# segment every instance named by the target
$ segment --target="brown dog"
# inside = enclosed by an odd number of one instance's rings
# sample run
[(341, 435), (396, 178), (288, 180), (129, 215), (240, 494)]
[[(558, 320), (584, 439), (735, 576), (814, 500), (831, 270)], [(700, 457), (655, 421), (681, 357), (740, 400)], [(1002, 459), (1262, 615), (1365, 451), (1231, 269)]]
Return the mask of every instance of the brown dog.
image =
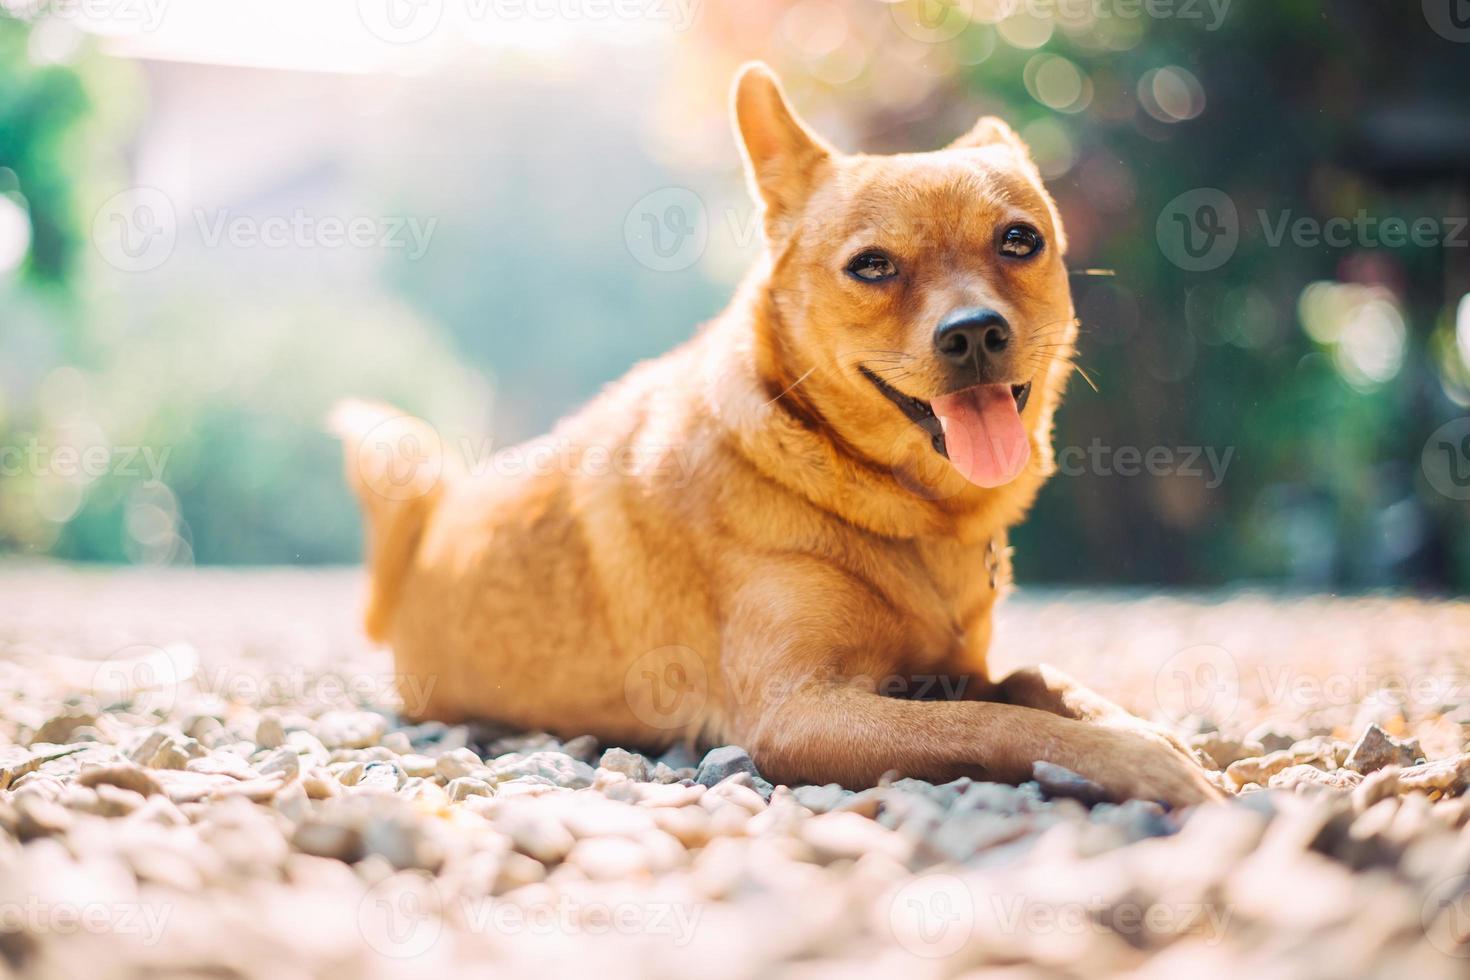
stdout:
[(1076, 770), (1116, 795), (1191, 804), (1217, 794), (1181, 744), (1043, 666), (991, 681), (986, 666), (993, 604), (1010, 579), (1006, 529), (1021, 519), (1051, 468), (1050, 427), (1069, 372), (1075, 329), (1060, 219), (1021, 140), (993, 117), (942, 151), (884, 157), (838, 154), (794, 117), (769, 69), (753, 64), (739, 74), (733, 109), (753, 189), (763, 210), (766, 251), (725, 312), (682, 347), (632, 371), (546, 437), (501, 455), (486, 474), (461, 473), (432, 427), (382, 406), (341, 406), (334, 425), (348, 442), (348, 472), (368, 515), (371, 586), (367, 632), (394, 649), (399, 671), (428, 694), (409, 713), (447, 720), (479, 719), (645, 746), (742, 743), (771, 780), (871, 785), (887, 772), (931, 779), (1027, 780), (1042, 759)]

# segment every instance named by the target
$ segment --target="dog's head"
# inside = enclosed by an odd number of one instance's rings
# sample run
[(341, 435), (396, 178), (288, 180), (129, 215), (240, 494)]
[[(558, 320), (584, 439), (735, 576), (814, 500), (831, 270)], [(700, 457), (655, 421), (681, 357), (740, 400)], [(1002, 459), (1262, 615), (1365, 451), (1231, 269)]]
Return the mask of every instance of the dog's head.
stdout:
[(1026, 472), (1039, 477), (1049, 467), (1049, 419), (1069, 370), (1076, 328), (1064, 258), (1065, 239), (1057, 211), (1024, 144), (1004, 122), (983, 117), (969, 133), (940, 151), (889, 156), (839, 154), (814, 134), (790, 111), (776, 78), (761, 64), (743, 69), (735, 84), (734, 115), (754, 194), (761, 205), (769, 256), (768, 305), (758, 351), (762, 376), (786, 406), (863, 457), (898, 472), (938, 463), (944, 473), (985, 489), (1012, 484)]

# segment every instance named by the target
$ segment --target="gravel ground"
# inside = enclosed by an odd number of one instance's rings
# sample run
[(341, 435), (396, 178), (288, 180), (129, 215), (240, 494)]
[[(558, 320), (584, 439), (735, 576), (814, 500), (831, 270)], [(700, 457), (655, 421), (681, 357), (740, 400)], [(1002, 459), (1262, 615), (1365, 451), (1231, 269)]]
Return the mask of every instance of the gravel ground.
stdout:
[(857, 794), (836, 786), (771, 787), (737, 746), (653, 758), (583, 739), (396, 722), (390, 660), (357, 635), (358, 572), (108, 572), (0, 565), (0, 977), (448, 977), (463, 974), (629, 977), (1009, 976), (1462, 977), (1470, 965), (1470, 754), (1470, 605), (1394, 599), (1166, 598), (1105, 594), (1024, 593), (1006, 605), (996, 643), (1004, 664), (1050, 661), (1142, 714), (1177, 726), (1237, 799), (1176, 815), (1146, 803), (1088, 805), (1089, 786), (1046, 766), (1025, 786), (902, 780)]

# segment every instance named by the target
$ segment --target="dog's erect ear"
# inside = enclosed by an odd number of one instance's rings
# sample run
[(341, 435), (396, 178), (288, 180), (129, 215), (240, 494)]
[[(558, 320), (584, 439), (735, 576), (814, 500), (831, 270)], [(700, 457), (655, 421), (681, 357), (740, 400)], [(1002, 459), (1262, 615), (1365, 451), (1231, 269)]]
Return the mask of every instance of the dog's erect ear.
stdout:
[(994, 145), (1004, 145), (1010, 147), (1027, 165), (1032, 163), (1029, 149), (1025, 143), (1006, 122), (996, 116), (986, 116), (980, 118), (970, 131), (950, 144), (948, 148), (984, 147)]
[(737, 75), (733, 90), (733, 114), (753, 193), (764, 206), (767, 232), (771, 235), (783, 234), (790, 218), (799, 213), (818, 172), (831, 156), (832, 150), (797, 118), (787, 103), (778, 79), (765, 64), (754, 62), (744, 65)]
[(1066, 255), (1067, 241), (1059, 213), (1025, 142), (1007, 123), (995, 116), (986, 116), (980, 118), (970, 131), (949, 145), (946, 149), (981, 148), (995, 146), (1008, 148), (1030, 176), (1044, 200), (1053, 220), (1055, 242), (1059, 254)]

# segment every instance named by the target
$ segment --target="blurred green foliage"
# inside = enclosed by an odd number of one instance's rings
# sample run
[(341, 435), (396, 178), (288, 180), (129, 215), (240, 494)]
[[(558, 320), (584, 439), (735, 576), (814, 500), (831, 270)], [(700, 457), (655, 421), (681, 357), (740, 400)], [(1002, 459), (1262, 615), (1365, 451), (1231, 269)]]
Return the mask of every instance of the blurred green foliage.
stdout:
[[(1147, 116), (1078, 119), (1073, 128), (1081, 162), (1053, 184), (1070, 221), (1080, 213), (1101, 227), (1084, 261), (1116, 270), (1116, 278), (1076, 284), (1084, 331), (1080, 361), (1101, 390), (1077, 384), (1059, 419), (1059, 445), (1207, 446), (1235, 452), (1223, 483), (1213, 490), (1188, 480), (1092, 474), (1052, 482), (1029, 523), (1016, 534), (1020, 568), (1036, 579), (1210, 583), (1240, 579), (1284, 581), (1315, 588), (1415, 585), (1463, 590), (1470, 586), (1470, 507), (1432, 488), (1421, 471), (1421, 453), (1432, 430), (1467, 411), (1463, 337), (1456, 366), (1436, 353), (1455, 344), (1455, 305), (1470, 289), (1470, 248), (1381, 245), (1370, 239), (1349, 248), (1276, 245), (1266, 229), (1286, 215), (1323, 220), (1365, 212), (1378, 217), (1453, 219), (1468, 214), (1470, 45), (1448, 41), (1427, 28), (1419, 6), (1297, 1), (1233, 7), (1216, 32), (1179, 19), (1149, 21), (1146, 38), (1123, 54), (1099, 50), (1059, 32), (1051, 48), (1117, 88), (1117, 103), (1154, 68), (1179, 65), (1202, 82), (1205, 110), (1195, 119), (1162, 125)], [(1347, 340), (1324, 344), (1304, 331), (1298, 308), (1305, 285), (1315, 281), (1351, 282), (1386, 291), (1407, 328), (1399, 363), (1382, 382), (1365, 383), (1353, 373)], [(1220, 188), (1239, 208), (1240, 245), (1220, 268), (1194, 273), (1176, 267), (1160, 246), (1154, 222), (1176, 196), (1200, 188)], [(1100, 213), (1088, 161), (1117, 161), (1132, 177), (1135, 196), (1126, 212)], [(980, 92), (1022, 72), (1016, 60), (1002, 67), (987, 62), (967, 82)], [(1006, 103), (1024, 119), (1045, 110), (1012, 86)], [(1086, 542), (1080, 555), (1055, 541)]]
[[(1014, 541), (1023, 581), (1196, 585), (1264, 581), (1308, 588), (1470, 588), (1470, 509), (1426, 482), (1419, 460), (1429, 434), (1470, 405), (1470, 328), (1456, 336), (1456, 302), (1470, 291), (1469, 248), (1274, 245), (1258, 216), (1465, 216), (1470, 192), (1470, 47), (1430, 31), (1417, 5), (1289, 0), (1229, 7), (1217, 25), (1176, 17), (1099, 20), (1046, 28), (976, 22), (916, 49), (895, 27), (913, 4), (851, 3), (847, 19), (870, 59), (863, 74), (837, 81), (793, 42), (790, 5), (764, 2), (725, 8), (702, 43), (732, 52), (744, 30), (777, 65), (811, 117), (846, 120), (862, 148), (884, 151), (942, 145), (978, 110), (1004, 115), (1032, 145), (1069, 224), (1072, 265), (1115, 273), (1073, 281), (1083, 328), (1078, 361), (1097, 389), (1078, 379), (1058, 419), (1057, 446), (1085, 455), (1091, 447), (1169, 450), (1174, 471), (1134, 477), (1088, 463), (1054, 478)], [(0, 446), (146, 446), (170, 454), (161, 484), (142, 465), (81, 481), (46, 472), (0, 473), (0, 548), (92, 561), (350, 562), (359, 549), (359, 529), (321, 416), (337, 396), (384, 396), (455, 431), (530, 436), (638, 359), (665, 350), (719, 308), (731, 284), (710, 262), (674, 276), (637, 267), (622, 250), (622, 222), (632, 202), (656, 187), (691, 182), (719, 201), (740, 190), (733, 147), (719, 146), (719, 171), (691, 177), (673, 163), (651, 162), (635, 125), (581, 90), (530, 79), (488, 107), (476, 86), (452, 77), (395, 119), (399, 130), (341, 182), (377, 207), (443, 216), (428, 261), (388, 262), (359, 289), (250, 276), (223, 263), (183, 269), (165, 290), (108, 291), (87, 238), (100, 202), (130, 179), (129, 149), (148, 108), (139, 65), (85, 53), (62, 64), (35, 64), (28, 26), (0, 17), (0, 192), (29, 215), (31, 243), (23, 266), (0, 280)], [(1171, 260), (1156, 223), (1178, 196), (1204, 187), (1224, 190), (1239, 209), (1239, 247), (1221, 267), (1191, 273)], [(896, 109), (886, 90), (898, 62), (924, 70), (927, 90)], [(1309, 325), (1304, 296), (1311, 282), (1335, 283), (1320, 321)], [(1222, 474), (1178, 472), (1197, 448), (1229, 461)], [(456, 164), (420, 175), (410, 147), (436, 147)], [(725, 132), (674, 126), (674, 139), (694, 143)], [(497, 143), (460, 130), (465, 120), (508, 136)], [(706, 60), (697, 37), (677, 49), (691, 63)]]

